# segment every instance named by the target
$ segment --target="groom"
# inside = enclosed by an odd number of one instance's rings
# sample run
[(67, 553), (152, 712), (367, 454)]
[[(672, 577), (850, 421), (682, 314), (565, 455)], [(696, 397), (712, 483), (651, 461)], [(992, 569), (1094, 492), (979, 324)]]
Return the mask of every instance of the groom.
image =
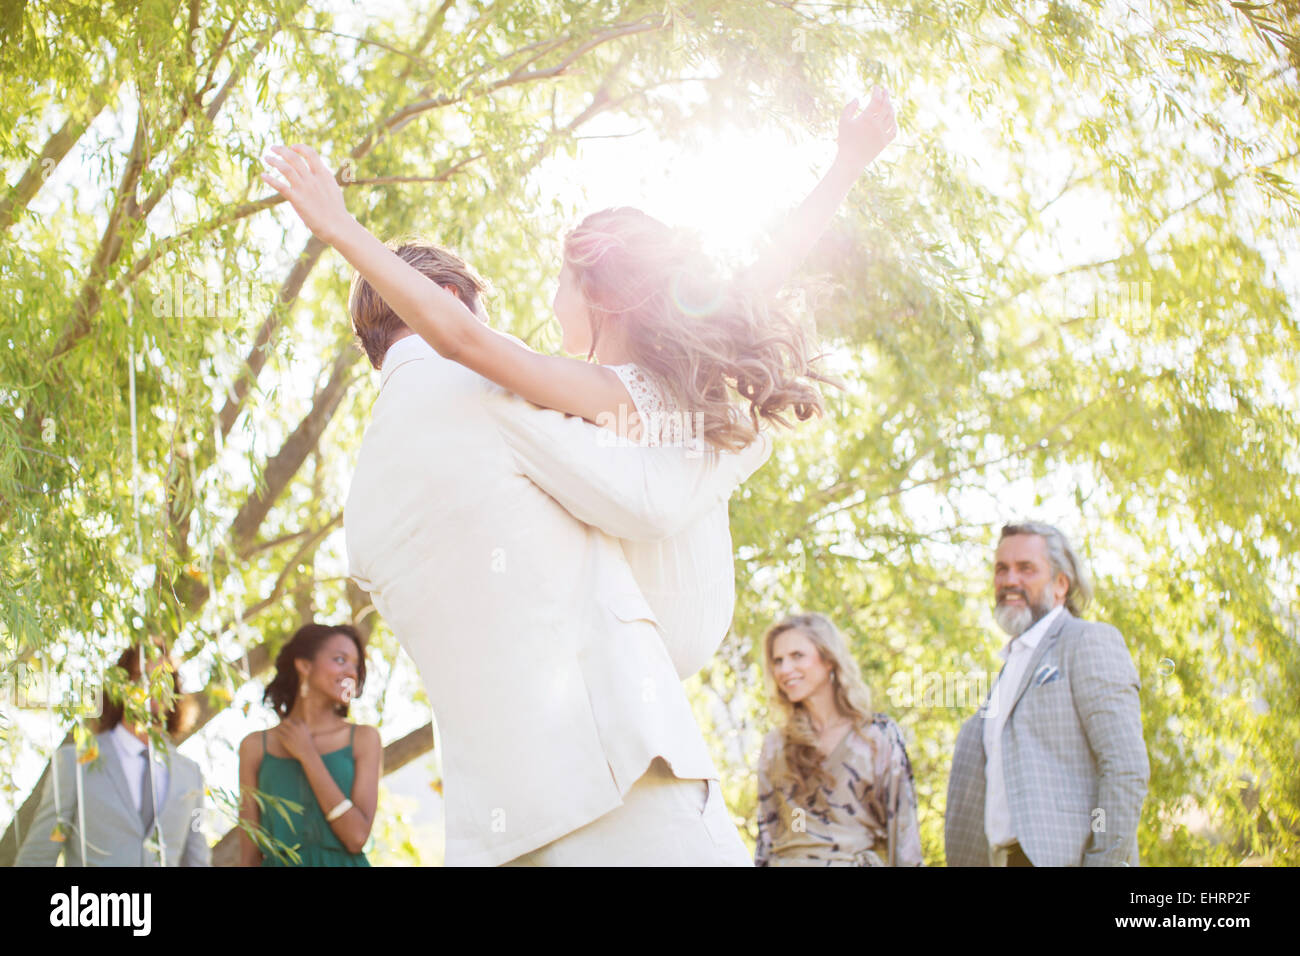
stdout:
[[(453, 865), (749, 865), (749, 858), (722, 801), (715, 771), (655, 621), (615, 538), (660, 537), (674, 533), (731, 493), (769, 454), (765, 439), (737, 455), (690, 456), (683, 448), (610, 447), (599, 428), (524, 401), (437, 354), (358, 275), (349, 304), (355, 330), (382, 381), (343, 515), (350, 573), (368, 593), (420, 670), (437, 721), (446, 799), (446, 863)], [(461, 259), (435, 246), (415, 243), (398, 248), (398, 255), (482, 317), (479, 280)]]

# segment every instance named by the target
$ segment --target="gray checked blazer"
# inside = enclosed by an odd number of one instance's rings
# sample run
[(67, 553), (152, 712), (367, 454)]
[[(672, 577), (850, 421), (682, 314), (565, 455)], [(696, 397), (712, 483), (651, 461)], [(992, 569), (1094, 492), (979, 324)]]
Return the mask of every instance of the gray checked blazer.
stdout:
[[(60, 747), (53, 769), (59, 776), (59, 811), (56, 815), (53, 776), (48, 776), (38, 809), (16, 857), (15, 866), (55, 866), (61, 851), (67, 866), (157, 867), (158, 859), (145, 848), (145, 828), (131, 795), (111, 732), (97, 734), (98, 758), (83, 766), (83, 780), (86, 862), (80, 858), (80, 841), (76, 832), (77, 818), (74, 745)], [(203, 780), (198, 765), (167, 745), (168, 785), (156, 822), (162, 838), (167, 866), (210, 866), (210, 850), (199, 825), (203, 815)], [(65, 840), (57, 843), (49, 839), (57, 818), (62, 821)]]
[[(1064, 609), (1036, 647), (1013, 700), (1002, 731), (1003, 766), (1011, 819), (1023, 851), (1035, 866), (1138, 865), (1137, 828), (1150, 774), (1140, 715), (1138, 676), (1121, 634), (1111, 625), (1080, 620)], [(948, 789), (945, 822), (945, 849), (948, 866), (989, 866), (989, 848), (984, 829), (986, 780), (983, 738), (986, 701), (978, 713), (963, 724), (956, 741)]]

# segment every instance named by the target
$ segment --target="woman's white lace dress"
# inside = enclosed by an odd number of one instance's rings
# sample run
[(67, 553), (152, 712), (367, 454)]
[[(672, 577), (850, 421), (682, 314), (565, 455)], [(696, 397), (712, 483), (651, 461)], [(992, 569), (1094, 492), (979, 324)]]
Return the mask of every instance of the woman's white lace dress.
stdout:
[[(734, 606), (734, 570), (728, 508), (725, 501), (709, 510), (688, 528), (671, 537), (655, 541), (621, 540), (625, 554), (640, 588), (659, 621), (667, 649), (678, 672), (683, 679), (695, 673), (711, 659), (730, 627)], [(627, 411), (627, 421), (634, 424), (632, 410), (640, 424), (639, 444), (660, 446), (678, 444), (700, 454), (710, 453), (707, 444), (698, 437), (698, 417), (682, 411), (664, 386), (648, 372), (633, 364), (610, 366), (628, 390), (636, 408)]]

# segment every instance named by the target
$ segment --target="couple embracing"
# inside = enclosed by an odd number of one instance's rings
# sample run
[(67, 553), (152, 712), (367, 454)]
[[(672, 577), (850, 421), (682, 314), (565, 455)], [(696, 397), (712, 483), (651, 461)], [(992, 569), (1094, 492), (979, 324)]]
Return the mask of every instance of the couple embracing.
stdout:
[(717, 775), (680, 682), (710, 658), (730, 626), (735, 583), (726, 502), (772, 451), (762, 426), (820, 413), (819, 381), (800, 325), (775, 306), (775, 293), (818, 238), (863, 169), (896, 135), (893, 109), (879, 89), (864, 109), (849, 103), (840, 119), (837, 159), (767, 253), (739, 279), (724, 281), (680, 233), (631, 208), (590, 215), (567, 237), (554, 307), (566, 351), (588, 360), (542, 355), (487, 325), (482, 282), (460, 257), (430, 244), (383, 245), (349, 216), (334, 176), (309, 147), (277, 148), (267, 160), (281, 175), (263, 177), (286, 198), (315, 235), (334, 246), (357, 269), (349, 305), (355, 332), (382, 381), (344, 510), (349, 573), (366, 590), (418, 668), (438, 723), (446, 804), (446, 863), (453, 865), (750, 865), (749, 857), (723, 802)]

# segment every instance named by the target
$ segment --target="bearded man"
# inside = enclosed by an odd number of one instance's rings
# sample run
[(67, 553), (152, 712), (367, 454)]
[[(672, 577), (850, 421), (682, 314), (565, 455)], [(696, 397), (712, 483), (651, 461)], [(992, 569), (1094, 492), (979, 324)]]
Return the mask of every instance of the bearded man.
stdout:
[(1087, 573), (1062, 532), (1049, 525), (1030, 522), (1003, 526), (994, 567), (995, 621), (1012, 638), (1000, 652), (1004, 665), (982, 708), (961, 727), (954, 749), (945, 816), (945, 851), (949, 866), (1097, 866), (1138, 864), (1137, 830), (1150, 769), (1140, 715), (1138, 675), (1121, 634), (1112, 626), (1077, 618), (1092, 596)]

